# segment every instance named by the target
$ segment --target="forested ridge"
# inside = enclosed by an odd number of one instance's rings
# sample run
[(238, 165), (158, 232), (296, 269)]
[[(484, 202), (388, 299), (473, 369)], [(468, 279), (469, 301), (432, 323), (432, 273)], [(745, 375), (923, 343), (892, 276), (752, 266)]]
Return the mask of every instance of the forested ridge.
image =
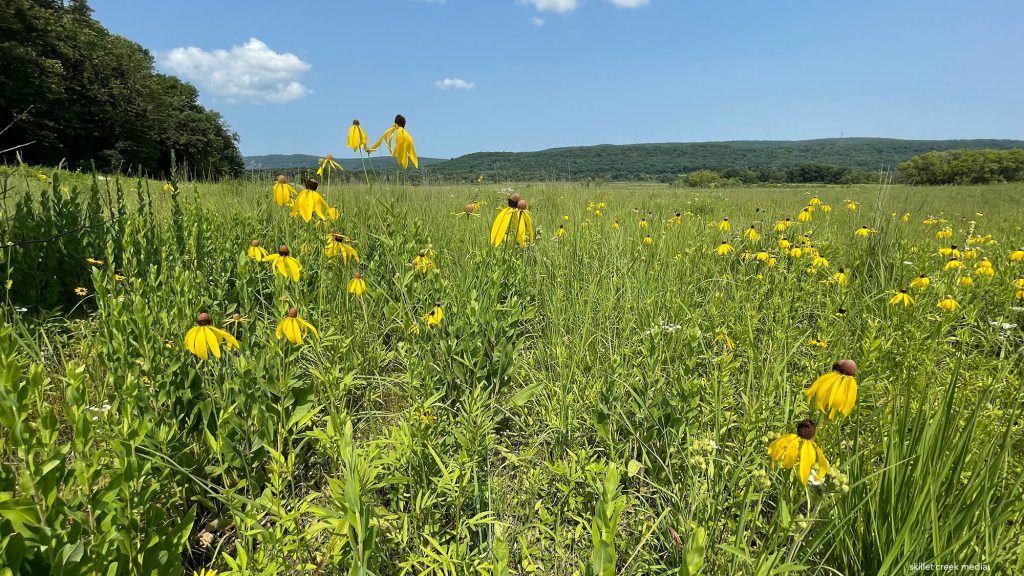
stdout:
[(198, 104), (198, 90), (190, 84), (156, 71), (152, 54), (138, 44), (108, 31), (94, 19), (87, 0), (3, 0), (0, 4), (0, 126), (1, 161), (11, 163), (18, 152), (26, 163), (52, 166), (64, 161), (71, 168), (89, 169), (94, 161), (97, 169), (107, 172), (143, 173), (160, 177), (170, 170), (173, 156), (191, 177), (210, 178), (240, 174), (244, 165), (237, 146), (238, 135), (231, 131), (220, 114)]

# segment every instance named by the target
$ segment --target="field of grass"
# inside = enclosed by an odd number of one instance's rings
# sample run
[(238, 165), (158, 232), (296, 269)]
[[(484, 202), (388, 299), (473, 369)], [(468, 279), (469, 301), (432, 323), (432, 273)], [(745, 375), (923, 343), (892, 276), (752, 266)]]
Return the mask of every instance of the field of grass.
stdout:
[[(0, 574), (190, 574), (205, 567), (227, 574), (651, 574), (904, 574), (922, 564), (969, 565), (998, 574), (1024, 573), (1024, 429), (1020, 391), (1024, 377), (1024, 263), (1010, 257), (1024, 246), (1024, 187), (822, 187), (683, 190), (658, 185), (482, 184), (474, 187), (320, 186), (339, 220), (305, 222), (274, 202), (270, 182), (165, 185), (25, 169), (7, 173), (4, 182), (7, 293), (0, 317), (0, 567)], [(768, 444), (807, 418), (830, 467), (813, 466), (809, 477), (771, 462)], [(842, 358), (856, 361), (857, 397), (848, 415), (819, 410), (804, 392)], [(490, 245), (490, 226), (512, 192), (527, 200), (537, 229), (534, 243)], [(201, 312), (239, 344), (203, 361), (185, 346)], [(303, 267), (295, 282), (246, 254), (254, 239), (272, 255), (284, 244)], [(314, 328), (297, 345), (274, 333), (291, 308)], [(331, 231), (350, 238), (359, 260), (336, 258)], [(357, 271), (367, 283), (365, 295), (348, 292)], [(957, 245), (960, 267), (939, 249)], [(904, 288), (914, 305), (889, 303)], [(802, 208), (814, 204), (810, 222), (796, 221)], [(801, 254), (779, 247), (783, 235)], [(910, 287), (924, 273), (928, 287)], [(411, 265), (422, 252), (430, 263)]]

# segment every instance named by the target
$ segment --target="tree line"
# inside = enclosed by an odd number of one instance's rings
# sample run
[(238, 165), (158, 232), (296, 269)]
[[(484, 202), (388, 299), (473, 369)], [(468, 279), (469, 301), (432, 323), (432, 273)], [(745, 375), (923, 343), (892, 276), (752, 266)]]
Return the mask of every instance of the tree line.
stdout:
[(959, 150), (930, 152), (916, 156), (900, 164), (898, 168), (901, 178), (908, 183), (918, 185), (944, 185), (955, 184), (962, 185), (1000, 183), (1024, 181), (1024, 148), (1004, 150)]
[(111, 33), (94, 19), (87, 0), (3, 0), (0, 4), (0, 140), (1, 161), (8, 162), (19, 152), (26, 163), (53, 166), (63, 161), (71, 168), (89, 169), (94, 161), (99, 171), (152, 175), (158, 177), (170, 172), (173, 159), (193, 177), (210, 178), (240, 175), (244, 163), (237, 146), (238, 135), (230, 130), (221, 115), (198, 104), (198, 90), (190, 84), (156, 71), (152, 55), (137, 43)]

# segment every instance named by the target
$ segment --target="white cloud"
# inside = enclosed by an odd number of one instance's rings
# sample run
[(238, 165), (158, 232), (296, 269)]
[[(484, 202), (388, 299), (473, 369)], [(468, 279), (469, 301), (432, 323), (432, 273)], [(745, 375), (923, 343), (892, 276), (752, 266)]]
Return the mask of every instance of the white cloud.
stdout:
[(612, 4), (619, 7), (626, 8), (636, 8), (640, 7), (645, 6), (649, 4), (649, 0), (607, 0)]
[(540, 17), (535, 16), (531, 18), (531, 21), (534, 26), (540, 27), (544, 26), (546, 22), (545, 21), (544, 19)]
[(475, 83), (466, 81), (460, 78), (445, 78), (445, 79), (434, 82), (437, 87), (443, 90), (453, 89), (462, 90), (469, 90), (475, 88)]
[(579, 0), (521, 0), (522, 2), (533, 6), (539, 11), (545, 11), (559, 13), (566, 13), (575, 10), (579, 5)]
[(250, 38), (244, 45), (231, 47), (230, 50), (220, 49), (209, 51), (194, 47), (174, 48), (161, 60), (164, 67), (215, 95), (222, 96), (231, 101), (242, 101), (252, 103), (284, 103), (304, 97), (313, 92), (297, 80), (301, 75), (311, 69), (311, 65), (293, 54), (275, 52), (259, 39)]

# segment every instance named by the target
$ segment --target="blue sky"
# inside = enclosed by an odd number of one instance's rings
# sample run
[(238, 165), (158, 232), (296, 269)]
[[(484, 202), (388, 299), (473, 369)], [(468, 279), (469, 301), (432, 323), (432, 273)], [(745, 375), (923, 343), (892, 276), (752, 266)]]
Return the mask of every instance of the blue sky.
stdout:
[(135, 40), (154, 53), (160, 70), (176, 74), (200, 87), (202, 103), (220, 111), (240, 135), (242, 154), (295, 153), (353, 155), (342, 148), (350, 119), (359, 118), (373, 139), (389, 126), (396, 112), (405, 114), (420, 156), (448, 158), (475, 151), (518, 151), (589, 144), (747, 139), (776, 140), (847, 136), (918, 138), (1024, 138), (1024, 3), (1020, 0), (868, 0), (849, 2), (810, 0), (315, 0), (288, 3), (268, 0), (91, 0), (96, 18), (114, 32)]

